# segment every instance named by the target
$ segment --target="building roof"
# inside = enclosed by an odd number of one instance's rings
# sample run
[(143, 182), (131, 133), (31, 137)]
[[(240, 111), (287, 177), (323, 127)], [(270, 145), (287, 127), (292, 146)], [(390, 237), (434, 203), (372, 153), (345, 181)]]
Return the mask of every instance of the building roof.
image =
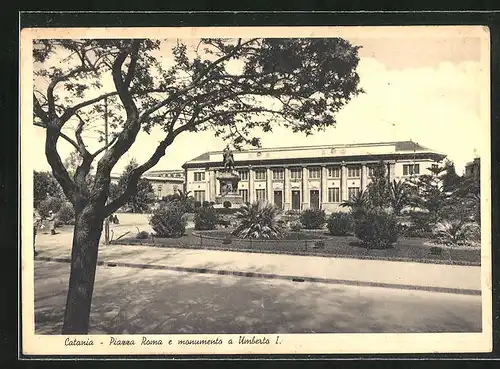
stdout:
[[(303, 159), (308, 160), (347, 157), (367, 156), (380, 157), (384, 155), (392, 155), (396, 154), (405, 155), (413, 155), (417, 154), (424, 155), (431, 155), (437, 159), (442, 160), (446, 155), (423, 146), (414, 141), (395, 141), (391, 142), (359, 143), (307, 146), (281, 147), (267, 148), (255, 148), (239, 151), (234, 151), (234, 157), (236, 164), (254, 161), (282, 160)], [(202, 163), (211, 164), (222, 161), (222, 151), (210, 151), (202, 154), (185, 163), (182, 167), (187, 167)]]

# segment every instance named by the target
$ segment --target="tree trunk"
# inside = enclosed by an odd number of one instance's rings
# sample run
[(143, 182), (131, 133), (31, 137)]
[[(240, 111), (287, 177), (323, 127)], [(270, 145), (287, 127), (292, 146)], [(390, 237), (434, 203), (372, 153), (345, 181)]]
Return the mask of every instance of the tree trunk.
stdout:
[(94, 207), (86, 206), (81, 213), (76, 215), (72, 249), (70, 278), (62, 334), (88, 334), (90, 312), (95, 276), (97, 261), (99, 242), (103, 227), (103, 220)]

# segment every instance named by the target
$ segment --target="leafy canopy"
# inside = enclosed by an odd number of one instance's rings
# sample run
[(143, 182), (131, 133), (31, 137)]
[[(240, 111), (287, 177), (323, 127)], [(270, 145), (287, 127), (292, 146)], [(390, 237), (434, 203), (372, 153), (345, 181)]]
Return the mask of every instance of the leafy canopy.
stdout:
[[(47, 129), (46, 156), (56, 178), (71, 202), (85, 204), (89, 199), (98, 204), (105, 204), (109, 187), (111, 170), (134, 142), (140, 129), (151, 134), (153, 127), (159, 127), (166, 133), (149, 159), (134, 169), (126, 191), (105, 207), (105, 214), (114, 211), (130, 197), (141, 175), (157, 163), (178, 134), (188, 131), (214, 130), (215, 135), (232, 142), (238, 148), (245, 144), (260, 145), (259, 138), (252, 137), (254, 128), (267, 132), (280, 123), (294, 132), (311, 134), (314, 130), (336, 125), (335, 114), (362, 90), (358, 87), (359, 77), (356, 72), (359, 48), (340, 38), (261, 39), (223, 39), (201, 38), (197, 45), (181, 40), (173, 40), (122, 39), (34, 40), (33, 55), (35, 64), (34, 85), (34, 124)], [(74, 173), (68, 173), (56, 151), (58, 138), (66, 139), (79, 153), (83, 160)], [(102, 116), (106, 113), (110, 128), (110, 143), (91, 153), (84, 142), (82, 133), (88, 130), (98, 131), (102, 135)], [(92, 186), (85, 181), (93, 162), (101, 153)], [(74, 128), (74, 138), (63, 129)]]

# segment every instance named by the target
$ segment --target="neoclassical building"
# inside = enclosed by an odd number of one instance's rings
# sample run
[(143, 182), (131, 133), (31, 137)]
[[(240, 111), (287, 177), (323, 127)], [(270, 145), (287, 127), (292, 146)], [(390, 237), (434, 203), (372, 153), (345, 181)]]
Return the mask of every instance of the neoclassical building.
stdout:
[[(165, 196), (174, 194), (179, 190), (183, 190), (184, 184), (184, 180), (185, 172), (182, 170), (150, 170), (145, 173), (142, 177), (148, 180), (151, 184), (155, 193), (156, 199), (160, 199)], [(120, 177), (120, 174), (111, 174), (111, 178), (112, 182), (117, 183)]]
[[(382, 160), (386, 163), (390, 179), (403, 179), (431, 172), (427, 169), (438, 164), (447, 156), (411, 141), (368, 143), (357, 144), (253, 149), (234, 152), (235, 167), (241, 179), (238, 185), (238, 191), (244, 202), (252, 202), (258, 200), (266, 200), (286, 210), (294, 209), (321, 208), (329, 212), (339, 210), (341, 202), (365, 189), (369, 182), (374, 166)], [(221, 191), (217, 178), (222, 169), (222, 151), (205, 153), (183, 164), (186, 190), (191, 191), (197, 201), (214, 201)]]

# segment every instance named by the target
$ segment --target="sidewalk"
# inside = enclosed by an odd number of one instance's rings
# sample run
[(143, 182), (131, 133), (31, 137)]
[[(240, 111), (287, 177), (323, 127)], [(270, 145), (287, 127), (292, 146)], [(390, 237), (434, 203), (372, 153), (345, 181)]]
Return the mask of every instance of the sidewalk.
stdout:
[[(365, 260), (308, 256), (251, 253), (209, 250), (201, 250), (122, 245), (101, 246), (99, 252), (99, 264), (101, 265), (173, 270), (178, 271), (215, 274), (227, 274), (260, 278), (294, 279), (300, 281), (345, 284), (423, 290), (469, 294), (480, 294), (481, 288), (480, 267), (373, 260)], [(56, 238), (41, 235), (38, 241), (39, 260), (52, 260), (70, 262), (71, 235), (62, 234)]]

